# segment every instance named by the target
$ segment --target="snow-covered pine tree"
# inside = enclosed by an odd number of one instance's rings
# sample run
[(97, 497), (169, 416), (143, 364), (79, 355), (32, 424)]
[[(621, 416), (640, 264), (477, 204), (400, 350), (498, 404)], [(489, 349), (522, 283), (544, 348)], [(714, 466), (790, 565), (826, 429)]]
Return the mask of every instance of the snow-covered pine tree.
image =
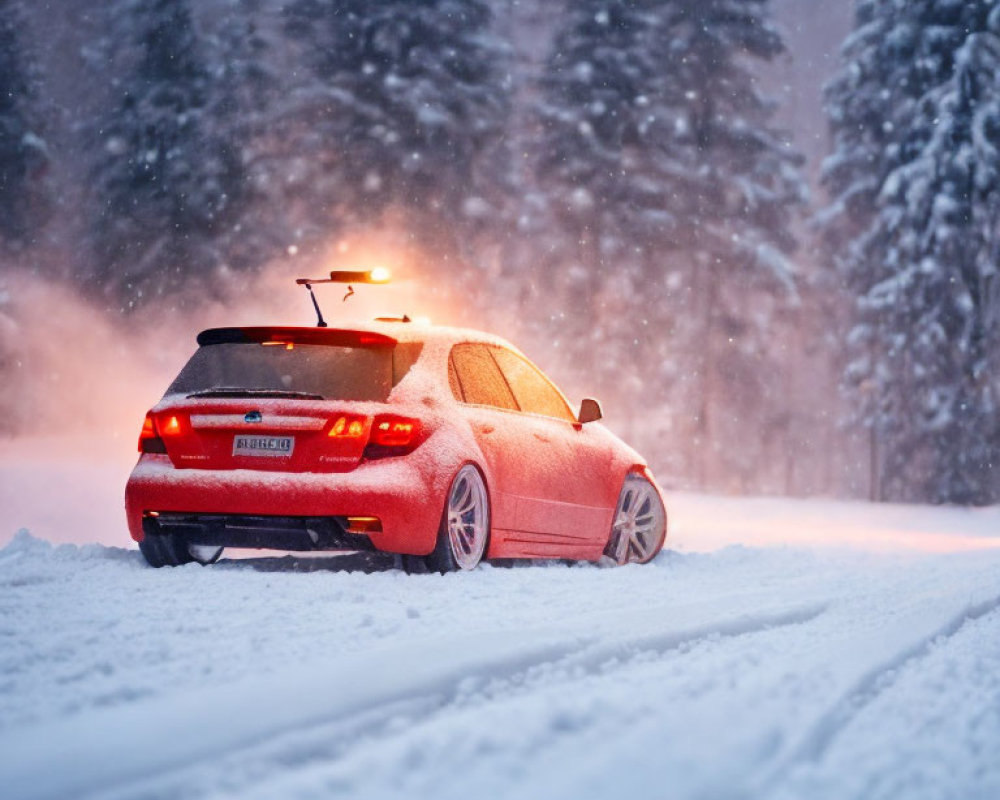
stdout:
[(34, 83), (34, 66), (22, 44), (21, 37), (23, 27), (21, 5), (13, 0), (0, 3), (0, 244), (8, 250), (19, 249), (33, 241), (45, 220), (46, 194), (43, 181), (48, 158), (46, 145), (40, 133), (40, 120), (33, 104), (37, 99)]
[(506, 67), (507, 50), (492, 33), (490, 3), (480, 0), (295, 0), (286, 9), (286, 31), (301, 46), (310, 74), (293, 94), (295, 114), (306, 124), (295, 147), (311, 161), (310, 205), (321, 213), (316, 229), (327, 234), (333, 225), (367, 224), (378, 220), (388, 211), (401, 212), (414, 239), (454, 253), (468, 232), (495, 224), (503, 203), (508, 174), (502, 144), (509, 108), (509, 77)]
[[(773, 104), (762, 95), (750, 66), (753, 59), (770, 60), (783, 51), (782, 41), (769, 19), (766, 0), (582, 0), (571, 3), (543, 87), (541, 114), (545, 132), (538, 173), (569, 234), (576, 306), (586, 298), (593, 337), (575, 339), (602, 354), (609, 384), (622, 363), (639, 363), (658, 396), (669, 394), (674, 417), (692, 420), (671, 436), (692, 440), (701, 483), (711, 482), (715, 471), (750, 479), (758, 444), (752, 434), (769, 404), (766, 395), (780, 362), (769, 336), (771, 315), (796, 297), (788, 256), (795, 244), (791, 229), (796, 209), (807, 193), (790, 140), (772, 126)], [(690, 479), (691, 463), (679, 467)], [(716, 417), (727, 425), (708, 423)]]
[(824, 173), (833, 198), (822, 219), (831, 257), (854, 301), (851, 354), (844, 381), (858, 402), (857, 420), (871, 431), (876, 495), (888, 499), (967, 503), (995, 502), (1000, 496), (1000, 303), (998, 217), (1000, 209), (1000, 5), (995, 0), (899, 2), (867, 0), (859, 3), (856, 30), (844, 45), (845, 68), (827, 90), (835, 148)]
[[(541, 307), (551, 312), (536, 315), (551, 325), (551, 335), (570, 363), (588, 363), (590, 385), (579, 390), (601, 395), (611, 419), (636, 440), (628, 419), (644, 383), (652, 417), (662, 406), (663, 369), (674, 365), (652, 355), (657, 343), (675, 341), (656, 325), (668, 316), (656, 312), (665, 302), (665, 288), (675, 265), (658, 257), (676, 224), (668, 205), (669, 179), (659, 167), (668, 122), (664, 107), (668, 77), (658, 72), (654, 27), (661, 3), (637, 3), (630, 0), (581, 0), (564, 4), (550, 56), (540, 76), (536, 103), (537, 131), (534, 204), (525, 219), (537, 221), (531, 235), (536, 248), (534, 276)], [(644, 275), (647, 265), (655, 274)]]
[[(640, 262), (644, 245), (663, 240), (668, 226), (674, 225), (663, 197), (666, 188), (654, 157), (665, 134), (659, 116), (664, 77), (657, 72), (653, 14), (632, 0), (584, 0), (567, 4), (564, 24), (554, 43), (553, 53), (540, 80), (540, 99), (537, 106), (540, 135), (536, 173), (547, 197), (551, 211), (565, 231), (564, 252), (555, 254), (557, 259), (571, 262), (565, 276), (567, 299), (571, 304), (598, 305), (601, 290), (609, 281), (623, 288), (630, 282), (630, 269)], [(603, 331), (589, 324), (585, 326), (598, 336)]]
[(95, 208), (93, 252), (93, 274), (100, 286), (124, 308), (131, 308), (152, 297), (175, 294), (182, 303), (180, 291), (211, 283), (215, 269), (227, 264), (227, 255), (220, 247), (219, 237), (236, 218), (244, 189), (240, 158), (232, 142), (219, 135), (212, 114), (213, 79), (186, 0), (126, 0), (108, 9), (132, 36), (129, 43), (138, 49), (136, 62), (120, 81), (121, 102), (109, 111), (97, 132), (104, 154), (95, 172)]
[(219, 247), (225, 253), (228, 264), (239, 270), (254, 269), (282, 254), (294, 239), (294, 209), (289, 206), (286, 189), (289, 160), (297, 156), (288, 152), (286, 127), (279, 101), (285, 82), (275, 61), (276, 12), (261, 0), (217, 0), (216, 19), (204, 42), (206, 66), (213, 79), (205, 107), (206, 120), (211, 120), (211, 129), (233, 149), (241, 167), (239, 212), (219, 235)]
[[(845, 388), (849, 388), (854, 411), (849, 422), (866, 428), (870, 435), (870, 495), (875, 500), (884, 494), (879, 484), (879, 444), (891, 436), (890, 427), (901, 423), (904, 417), (889, 406), (893, 394), (887, 391), (887, 373), (879, 366), (882, 332), (878, 315), (867, 309), (863, 298), (869, 289), (891, 275), (882, 257), (887, 246), (881, 231), (871, 223), (877, 218), (879, 190), (901, 156), (900, 138), (905, 132), (905, 120), (912, 115), (912, 107), (927, 86), (905, 45), (913, 36), (913, 20), (907, 18), (904, 8), (893, 0), (857, 0), (854, 29), (842, 46), (844, 66), (825, 88), (826, 108), (833, 140), (833, 153), (824, 161), (822, 179), (830, 201), (817, 217), (824, 247), (832, 268), (843, 280), (849, 303), (850, 332), (844, 362)], [(904, 120), (903, 133), (896, 128), (897, 121)]]

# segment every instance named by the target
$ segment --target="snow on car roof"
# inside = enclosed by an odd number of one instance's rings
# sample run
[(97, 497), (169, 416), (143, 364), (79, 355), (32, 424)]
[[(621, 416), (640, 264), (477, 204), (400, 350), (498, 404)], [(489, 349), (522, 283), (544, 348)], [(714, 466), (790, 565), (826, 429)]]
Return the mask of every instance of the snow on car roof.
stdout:
[(301, 342), (339, 344), (346, 344), (345, 338), (358, 334), (372, 335), (372, 340), (361, 343), (372, 345), (392, 345), (398, 342), (421, 342), (447, 345), (462, 342), (477, 342), (505, 347), (520, 352), (515, 346), (501, 337), (478, 330), (403, 321), (372, 321), (328, 328), (276, 326), (245, 326), (226, 328), (213, 328), (201, 332), (196, 339), (200, 345), (240, 341), (258, 341), (270, 337), (288, 337)]
[(393, 337), (400, 341), (415, 341), (441, 343), (478, 342), (506, 347), (516, 350), (518, 349), (508, 341), (499, 336), (478, 330), (416, 322), (395, 321), (391, 322), (375, 321), (351, 326), (352, 330), (377, 333)]

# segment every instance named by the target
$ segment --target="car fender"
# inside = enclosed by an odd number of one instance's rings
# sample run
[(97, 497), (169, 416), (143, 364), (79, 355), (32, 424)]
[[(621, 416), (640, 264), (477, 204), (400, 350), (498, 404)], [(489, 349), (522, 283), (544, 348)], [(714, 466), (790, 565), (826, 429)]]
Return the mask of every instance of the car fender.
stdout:
[(436, 545), (440, 522), (446, 508), (447, 498), (454, 477), (463, 466), (470, 464), (478, 470), (483, 479), (490, 505), (492, 518), (493, 476), (468, 422), (458, 413), (448, 415), (442, 414), (432, 417), (432, 431), (425, 441), (407, 457), (419, 472), (425, 485), (429, 487), (427, 501), (436, 512), (434, 525), (427, 524), (408, 532), (405, 551), (418, 555), (428, 555)]

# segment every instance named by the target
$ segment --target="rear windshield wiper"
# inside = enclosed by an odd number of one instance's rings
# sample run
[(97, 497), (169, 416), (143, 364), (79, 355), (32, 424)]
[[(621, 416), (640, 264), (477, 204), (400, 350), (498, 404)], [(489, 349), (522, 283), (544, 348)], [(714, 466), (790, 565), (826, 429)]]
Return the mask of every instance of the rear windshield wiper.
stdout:
[(227, 398), (250, 397), (261, 397), (283, 399), (303, 399), (320, 400), (324, 399), (322, 395), (305, 392), (286, 390), (260, 388), (250, 389), (234, 387), (215, 387), (208, 389), (201, 390), (188, 394), (186, 398)]

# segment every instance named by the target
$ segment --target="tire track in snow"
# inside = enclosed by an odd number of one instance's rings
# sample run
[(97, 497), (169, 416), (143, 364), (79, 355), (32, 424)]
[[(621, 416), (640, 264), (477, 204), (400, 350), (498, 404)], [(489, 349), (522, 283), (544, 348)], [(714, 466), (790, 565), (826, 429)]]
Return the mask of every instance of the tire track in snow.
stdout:
[[(714, 636), (728, 638), (767, 631), (772, 629), (808, 623), (823, 614), (828, 608), (828, 602), (815, 602), (779, 611), (743, 615), (705, 625), (664, 631), (652, 631), (633, 635), (617, 640), (600, 640), (562, 660), (567, 666), (577, 666), (593, 670), (614, 659), (624, 660), (647, 652), (662, 656), (680, 648)], [(670, 613), (668, 609), (659, 610), (661, 620)]]
[(1000, 595), (969, 605), (929, 633), (919, 637), (909, 645), (866, 671), (822, 713), (791, 751), (766, 773), (754, 795), (772, 791), (798, 766), (820, 761), (833, 743), (859, 714), (895, 683), (888, 678), (894, 673), (911, 663), (927, 656), (936, 645), (957, 635), (965, 626), (982, 618), (1000, 608)]
[(452, 702), (468, 679), (513, 678), (546, 664), (574, 665), (595, 671), (611, 661), (649, 652), (660, 654), (712, 637), (734, 637), (812, 621), (826, 610), (827, 602), (812, 603), (718, 619), (708, 608), (703, 621), (665, 630), (676, 608), (658, 608), (630, 618), (630, 633), (622, 635), (620, 615), (610, 615), (577, 631), (520, 633), (514, 645), (509, 631), (456, 638), (414, 642), (352, 654), (333, 664), (317, 664), (217, 688), (162, 696), (0, 735), (0, 783), (7, 796), (21, 800), (38, 800), (123, 791), (150, 778), (266, 743), (278, 736), (371, 715), (368, 725), (377, 730), (386, 720), (376, 709), (408, 701), (426, 701), (439, 710)]

